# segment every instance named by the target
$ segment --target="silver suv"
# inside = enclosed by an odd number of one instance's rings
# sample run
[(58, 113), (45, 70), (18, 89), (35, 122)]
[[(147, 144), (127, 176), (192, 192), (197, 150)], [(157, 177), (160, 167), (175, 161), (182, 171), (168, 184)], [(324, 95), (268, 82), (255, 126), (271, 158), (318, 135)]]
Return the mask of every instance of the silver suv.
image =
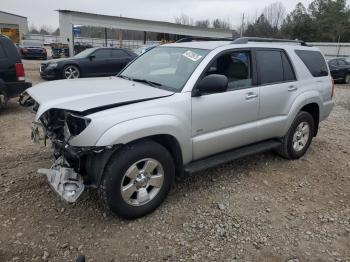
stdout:
[(175, 178), (215, 166), (245, 156), (273, 149), (286, 159), (297, 159), (304, 155), (317, 133), (320, 122), (328, 117), (333, 107), (333, 92), (334, 86), (325, 60), (318, 49), (297, 41), (251, 38), (243, 38), (233, 41), (184, 42), (159, 46), (143, 54), (126, 67), (119, 75), (114, 77), (56, 81), (40, 84), (28, 90), (28, 97), (22, 99), (22, 104), (32, 107), (36, 112), (36, 120), (32, 126), (32, 138), (36, 141), (50, 139), (56, 161), (50, 169), (39, 169), (39, 173), (46, 175), (52, 187), (64, 200), (75, 202), (87, 186), (97, 188), (103, 200), (112, 211), (125, 218), (136, 218), (150, 213), (164, 201)]

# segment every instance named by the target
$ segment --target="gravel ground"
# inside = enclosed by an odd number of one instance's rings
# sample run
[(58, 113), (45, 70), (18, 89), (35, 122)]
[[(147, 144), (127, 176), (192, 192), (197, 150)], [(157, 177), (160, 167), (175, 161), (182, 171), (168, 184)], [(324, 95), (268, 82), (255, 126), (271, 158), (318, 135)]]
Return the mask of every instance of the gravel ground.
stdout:
[[(31, 144), (29, 130), (33, 115), (17, 105), (15, 100), (11, 101), (7, 109), (0, 112), (0, 261), (73, 261), (80, 254), (84, 254), (88, 261), (259, 261), (350, 261), (350, 86), (336, 86), (336, 105), (329, 119), (321, 124), (319, 135), (314, 140), (308, 152), (301, 160), (287, 161), (270, 152), (242, 159), (192, 176), (175, 184), (165, 203), (151, 215), (134, 221), (122, 220), (104, 209), (94, 190), (86, 191), (78, 203), (68, 204), (60, 200), (49, 187), (45, 178), (36, 173), (38, 168), (50, 166), (50, 149)], [(36, 71), (39, 61), (26, 62), (27, 74), (35, 83), (40, 82)]]

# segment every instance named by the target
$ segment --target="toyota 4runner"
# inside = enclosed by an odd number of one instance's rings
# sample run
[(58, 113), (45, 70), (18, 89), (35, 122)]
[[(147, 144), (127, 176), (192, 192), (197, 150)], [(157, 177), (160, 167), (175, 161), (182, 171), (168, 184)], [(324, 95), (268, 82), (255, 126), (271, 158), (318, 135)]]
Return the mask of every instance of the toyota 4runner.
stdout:
[(245, 156), (273, 149), (286, 159), (298, 159), (304, 155), (318, 131), (319, 123), (328, 117), (333, 107), (334, 85), (324, 58), (318, 49), (299, 41), (253, 38), (242, 38), (232, 41), (184, 42), (159, 46), (143, 54), (130, 64), (117, 77), (71, 80), (63, 80), (40, 84), (28, 90), (28, 97), (21, 103), (33, 108), (36, 113), (36, 120), (32, 126), (32, 138), (36, 141), (51, 139), (55, 161), (50, 169), (40, 169), (38, 173), (46, 175), (51, 186), (61, 197), (69, 202), (75, 202), (87, 186), (97, 188), (103, 200), (112, 211), (125, 218), (136, 218), (151, 212), (159, 206), (167, 196), (174, 178), (205, 169)]

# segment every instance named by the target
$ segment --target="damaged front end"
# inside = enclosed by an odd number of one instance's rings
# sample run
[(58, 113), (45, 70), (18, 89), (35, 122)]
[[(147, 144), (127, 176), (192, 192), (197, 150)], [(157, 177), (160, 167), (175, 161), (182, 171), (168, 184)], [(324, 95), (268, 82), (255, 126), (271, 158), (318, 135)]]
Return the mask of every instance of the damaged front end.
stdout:
[[(70, 141), (84, 131), (91, 122), (89, 118), (79, 114), (79, 112), (73, 112), (68, 110), (51, 108), (40, 116), (38, 120), (32, 123), (31, 137), (33, 142), (42, 143), (46, 146), (46, 141), (49, 140), (53, 149), (54, 163), (50, 169), (39, 169), (38, 173), (46, 176), (50, 185), (58, 195), (68, 202), (75, 202), (80, 197), (86, 186), (97, 187), (103, 172), (103, 168), (110, 156), (118, 146), (101, 147), (91, 146), (84, 146), (80, 147), (70, 145)], [(37, 109), (39, 105), (34, 100), (27, 98), (26, 106)]]

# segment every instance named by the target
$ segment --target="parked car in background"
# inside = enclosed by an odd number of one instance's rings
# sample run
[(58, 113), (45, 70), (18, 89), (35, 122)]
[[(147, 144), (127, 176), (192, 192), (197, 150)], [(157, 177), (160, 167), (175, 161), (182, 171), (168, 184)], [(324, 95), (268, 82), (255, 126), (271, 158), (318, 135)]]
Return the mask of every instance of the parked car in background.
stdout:
[(115, 48), (91, 48), (85, 50), (78, 54), (70, 58), (55, 59), (41, 64), (40, 69), (40, 74), (43, 79), (72, 79), (84, 77), (91, 77), (110, 76), (118, 74), (128, 63), (134, 59), (137, 55), (125, 49)]
[(27, 59), (34, 58), (46, 60), (47, 58), (47, 52), (42, 42), (31, 40), (26, 40), (22, 41), (19, 47), (19, 51), (23, 59)]
[(350, 58), (334, 58), (328, 60), (328, 63), (332, 77), (333, 77), (334, 81), (339, 82), (345, 83), (346, 84), (350, 84)]
[(31, 86), (31, 83), (25, 81), (25, 73), (21, 58), (18, 52), (16, 47), (9, 38), (5, 36), (0, 34), (0, 108), (5, 106), (9, 98), (15, 97)]
[(153, 44), (155, 45), (148, 45), (142, 46), (133, 50), (135, 54), (136, 53), (138, 55), (140, 55), (146, 52), (147, 52), (152, 49), (158, 46), (158, 44)]

